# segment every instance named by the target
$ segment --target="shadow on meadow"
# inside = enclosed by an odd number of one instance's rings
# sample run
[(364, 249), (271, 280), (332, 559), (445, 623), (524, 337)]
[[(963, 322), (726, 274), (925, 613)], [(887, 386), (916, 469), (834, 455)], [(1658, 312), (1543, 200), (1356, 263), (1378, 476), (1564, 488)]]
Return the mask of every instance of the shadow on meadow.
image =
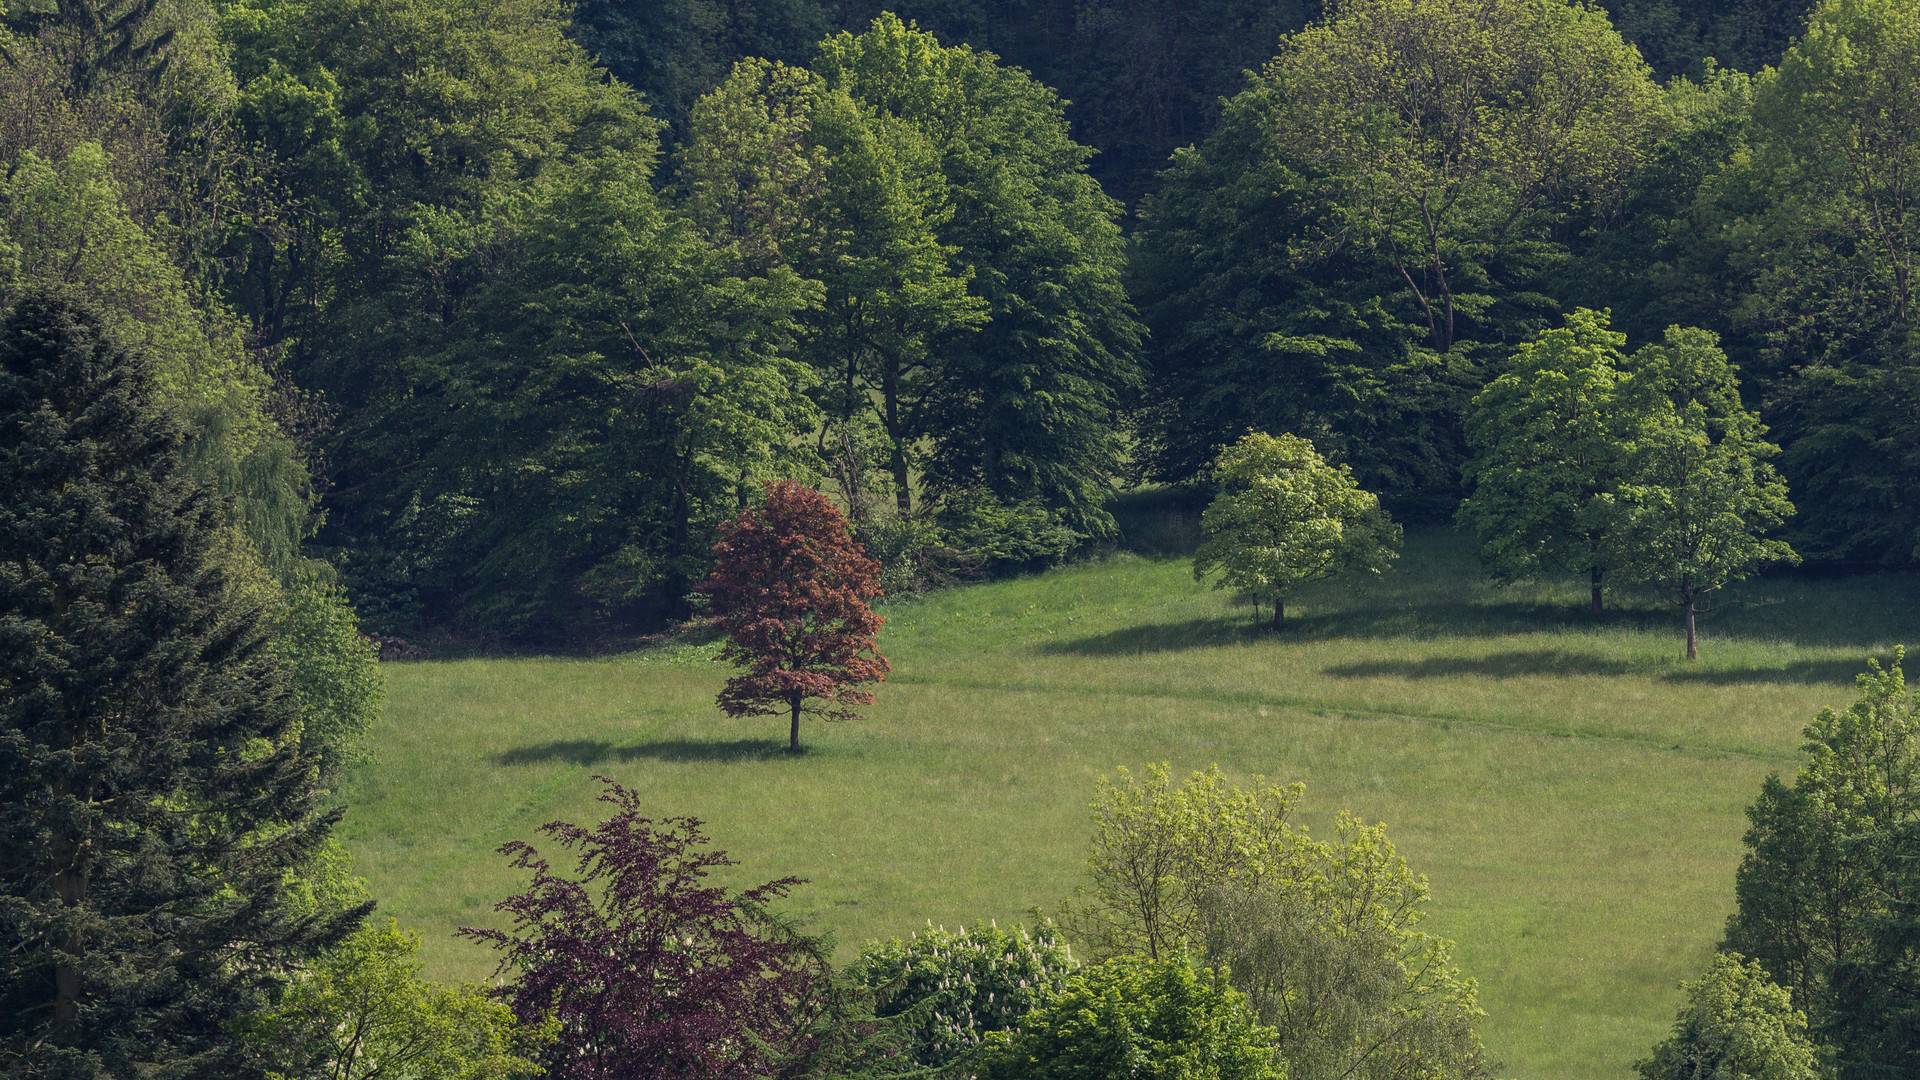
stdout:
[(718, 742), (674, 739), (621, 746), (602, 740), (558, 740), (510, 750), (495, 757), (498, 764), (511, 766), (557, 762), (585, 766), (645, 759), (677, 763), (712, 762), (742, 762), (788, 758), (785, 742), (768, 739), (743, 739)]
[(1300, 614), (1292, 614), (1279, 632), (1245, 617), (1205, 617), (1128, 627), (1084, 637), (1040, 644), (1037, 651), (1050, 655), (1118, 656), (1179, 651), (1261, 641), (1292, 642), (1339, 639), (1490, 637), (1557, 631), (1602, 629), (1655, 630), (1670, 628), (1679, 633), (1679, 619), (1665, 610), (1649, 608), (1611, 609), (1599, 616), (1573, 610), (1566, 604), (1523, 600), (1496, 602), (1449, 597), (1397, 604), (1379, 603), (1373, 594), (1348, 607), (1319, 600)]
[[(1672, 683), (1722, 686), (1762, 683), (1809, 685), (1847, 685), (1866, 668), (1866, 658), (1852, 659), (1809, 660), (1769, 667), (1684, 667), (1681, 660), (1633, 661), (1559, 649), (1511, 650), (1478, 657), (1433, 657), (1416, 660), (1363, 662), (1324, 668), (1323, 674), (1340, 678), (1394, 677), (1408, 679), (1467, 677), (1498, 679), (1545, 675), (1554, 676), (1590, 675), (1615, 676), (1658, 671), (1658, 679)], [(1882, 665), (1889, 663), (1891, 656), (1879, 656)]]

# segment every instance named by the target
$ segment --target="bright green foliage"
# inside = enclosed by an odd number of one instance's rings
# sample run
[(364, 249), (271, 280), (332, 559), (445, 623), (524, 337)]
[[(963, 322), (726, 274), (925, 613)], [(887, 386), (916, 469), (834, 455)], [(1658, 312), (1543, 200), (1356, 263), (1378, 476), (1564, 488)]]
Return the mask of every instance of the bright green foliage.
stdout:
[(1633, 374), (1621, 391), (1625, 429), (1631, 448), (1621, 484), (1607, 497), (1612, 568), (1628, 580), (1653, 586), (1681, 607), (1686, 619), (1688, 659), (1697, 657), (1695, 615), (1698, 599), (1771, 563), (1798, 560), (1789, 544), (1764, 535), (1795, 512), (1784, 483), (1768, 460), (1778, 449), (1764, 440), (1765, 428), (1741, 403), (1736, 375), (1712, 332), (1674, 326), (1663, 344), (1648, 346), (1633, 355)]
[(1452, 965), (1452, 942), (1418, 931), (1429, 895), (1424, 879), (1413, 874), (1380, 827), (1341, 815), (1334, 843), (1316, 840), (1289, 820), (1305, 786), (1276, 787), (1256, 776), (1251, 791), (1228, 785), (1216, 767), (1173, 787), (1165, 765), (1154, 765), (1140, 781), (1122, 768), (1115, 782), (1103, 778), (1093, 804), (1095, 828), (1086, 884), (1066, 906), (1066, 926), (1104, 955), (1170, 956), (1189, 946), (1205, 949), (1206, 962), (1228, 972), (1262, 1024), (1272, 1026), (1289, 1076), (1329, 1080), (1342, 1077), (1389, 1078), (1411, 1071), (1433, 1077), (1484, 1077), (1489, 1065), (1473, 1025), (1480, 1016), (1476, 986)]
[(1601, 496), (1615, 489), (1626, 462), (1616, 396), (1626, 363), (1624, 334), (1610, 331), (1606, 314), (1578, 309), (1560, 329), (1547, 331), (1517, 350), (1512, 368), (1476, 396), (1467, 424), (1468, 440), (1476, 452), (1466, 471), (1474, 492), (1460, 508), (1459, 519), (1479, 533), (1482, 556), (1496, 580), (1513, 581), (1556, 572), (1591, 573), (1593, 610), (1600, 610), (1602, 575), (1617, 555), (1608, 548), (1608, 522)]
[(1252, 433), (1222, 452), (1211, 477), (1221, 490), (1204, 513), (1202, 523), (1206, 539), (1195, 558), (1193, 572), (1197, 581), (1219, 571), (1215, 588), (1236, 587), (1273, 603), (1273, 626), (1283, 625), (1285, 598), (1301, 584), (1351, 573), (1381, 574), (1395, 557), (1402, 533), (1381, 508), (1377, 497), (1359, 488), (1348, 467), (1327, 464), (1305, 438)]
[(553, 1033), (517, 1025), (510, 1009), (479, 985), (438, 985), (421, 978), (417, 933), (403, 932), (391, 918), (382, 926), (367, 926), (302, 970), (273, 1009), (252, 1018), (244, 1025), (245, 1036), (269, 1057), (271, 1080), (372, 1080), (397, 1076), (417, 1080), (504, 1080), (538, 1074), (532, 1058)]
[(1806, 1017), (1791, 1004), (1789, 993), (1771, 981), (1760, 964), (1735, 955), (1716, 953), (1700, 980), (1682, 985), (1687, 998), (1677, 1017), (1671, 1037), (1654, 1048), (1652, 1057), (1637, 1064), (1643, 1080), (1698, 1080), (1704, 1076), (1722, 1080), (1817, 1080), (1815, 1048), (1806, 1036)]
[(293, 569), (309, 518), (305, 470), (268, 414), (269, 377), (246, 351), (241, 325), (216, 301), (202, 294), (179, 268), (162, 242), (133, 217), (109, 156), (98, 143), (81, 142), (57, 162), (25, 149), (0, 183), (0, 305), (28, 290), (54, 290), (91, 306), (115, 341), (146, 355), (161, 402), (192, 425), (195, 434), (186, 451), (196, 473), (213, 480), (237, 500), (232, 510), (259, 555), (277, 573)]
[(1246, 994), (1259, 1020), (1280, 1032), (1276, 1044), (1292, 1078), (1389, 1080), (1409, 1074), (1447, 1079), (1488, 1077), (1493, 1069), (1474, 1026), (1483, 1017), (1476, 984), (1453, 965), (1453, 942), (1418, 930), (1429, 896), (1425, 878), (1413, 874), (1380, 825), (1366, 826), (1349, 814), (1340, 815), (1334, 843), (1312, 840), (1303, 828), (1289, 832), (1265, 873), (1228, 877), (1203, 896), (1200, 907), (1207, 959), (1232, 972), (1232, 983)]
[(1818, 1029), (1829, 1013), (1829, 979), (1836, 966), (1868, 961), (1873, 918), (1892, 900), (1887, 890), (1898, 882), (1895, 840), (1920, 821), (1920, 698), (1906, 688), (1901, 667), (1904, 651), (1897, 649), (1892, 667), (1883, 670), (1876, 661), (1857, 679), (1858, 697), (1844, 712), (1824, 708), (1805, 730), (1808, 760), (1790, 788), (1771, 776), (1748, 811), (1751, 826), (1744, 839), (1747, 849), (1736, 878), (1737, 911), (1729, 920), (1724, 948), (1755, 958), (1792, 995), (1794, 1006), (1810, 1015)]
[(1195, 972), (1183, 950), (1158, 960), (1116, 957), (1072, 977), (1061, 992), (1029, 1014), (1016, 1035), (994, 1034), (979, 1074), (983, 1080), (1106, 1080), (1123, 1077), (1145, 1080), (1285, 1080), (1287, 1073), (1271, 1047), (1275, 1032), (1256, 1023), (1243, 997), (1217, 972)]
[(273, 649), (287, 675), (289, 693), (299, 712), (302, 744), (309, 757), (318, 762), (326, 785), (335, 787), (349, 768), (371, 759), (366, 743), (385, 697), (376, 643), (359, 635), (357, 618), (342, 588), (308, 573), (283, 587)]
[(689, 207), (704, 232), (752, 263), (777, 264), (819, 284), (821, 305), (808, 321), (806, 356), (822, 376), (821, 398), (828, 418), (843, 424), (875, 421), (885, 434), (895, 498), (903, 512), (911, 508), (911, 465), (928, 384), (936, 375), (932, 348), (941, 336), (973, 330), (986, 318), (979, 302), (966, 291), (967, 269), (938, 237), (939, 226), (953, 211), (936, 150), (924, 135), (901, 118), (871, 112), (812, 73), (749, 60), (696, 108), (682, 171), (690, 189)]
[(912, 1044), (914, 1061), (925, 1066), (945, 1065), (978, 1046), (989, 1033), (1017, 1029), (1032, 1010), (1059, 991), (1077, 967), (1070, 950), (1050, 926), (1031, 931), (1020, 925), (1011, 934), (994, 926), (952, 932), (930, 927), (905, 941), (870, 942), (845, 973), (878, 994), (877, 1015), (884, 1018), (913, 1013)]
[(1165, 764), (1149, 765), (1145, 779), (1137, 780), (1122, 766), (1115, 781), (1100, 777), (1093, 802), (1094, 832), (1087, 868), (1088, 883), (1065, 905), (1065, 923), (1071, 932), (1104, 957), (1142, 953), (1155, 959), (1201, 941), (1203, 912), (1209, 893), (1231, 880), (1265, 877), (1280, 866), (1295, 834), (1286, 823), (1305, 786), (1264, 786), (1260, 777), (1253, 792), (1228, 786), (1217, 767), (1173, 787)]

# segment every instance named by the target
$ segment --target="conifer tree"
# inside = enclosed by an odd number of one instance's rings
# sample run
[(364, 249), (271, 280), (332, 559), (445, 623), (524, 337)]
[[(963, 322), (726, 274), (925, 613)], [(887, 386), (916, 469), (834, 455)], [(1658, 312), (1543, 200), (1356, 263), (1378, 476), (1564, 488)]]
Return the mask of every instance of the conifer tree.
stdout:
[(286, 965), (343, 936), (364, 908), (326, 919), (291, 917), (281, 901), (287, 877), (325, 840), (335, 816), (319, 812), (312, 762), (301, 756), (295, 716), (267, 641), (266, 613), (227, 582), (214, 546), (222, 504), (182, 463), (183, 427), (157, 405), (145, 362), (112, 342), (95, 316), (63, 298), (29, 294), (0, 324), (0, 580), (0, 1067), (9, 1077), (256, 1076), (229, 1023), (258, 1005)]

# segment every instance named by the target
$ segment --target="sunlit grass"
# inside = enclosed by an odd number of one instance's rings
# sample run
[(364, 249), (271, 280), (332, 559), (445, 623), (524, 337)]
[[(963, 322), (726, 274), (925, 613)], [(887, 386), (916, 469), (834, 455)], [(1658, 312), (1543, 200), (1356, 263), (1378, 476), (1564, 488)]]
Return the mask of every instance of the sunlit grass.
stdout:
[(1381, 821), (1434, 889), (1433, 929), (1460, 940), (1459, 962), (1482, 983), (1487, 1043), (1514, 1077), (1623, 1077), (1671, 1019), (1677, 982), (1696, 973), (1728, 913), (1745, 807), (1765, 773), (1796, 768), (1800, 728), (1821, 705), (1844, 703), (1864, 658), (1916, 637), (1914, 580), (1763, 581), (1703, 624), (1702, 661), (1684, 663), (1677, 617), (1652, 596), (1610, 596), (1607, 616), (1584, 615), (1581, 583), (1502, 590), (1486, 585), (1459, 536), (1413, 535), (1400, 572), (1357, 593), (1327, 587), (1288, 605), (1292, 626), (1279, 636), (1252, 628), (1248, 608), (1192, 582), (1186, 561), (1128, 557), (888, 606), (884, 644), (897, 672), (864, 722), (807, 727), (808, 755), (787, 759), (779, 722), (725, 719), (711, 702), (724, 675), (687, 644), (609, 659), (470, 660), (393, 665), (377, 763), (356, 778), (346, 835), (386, 912), (427, 932), (425, 955), (440, 975), (485, 976), (491, 956), (452, 937), (455, 926), (497, 921), (489, 906), (519, 883), (493, 849), (551, 819), (591, 820), (599, 772), (637, 789), (657, 814), (695, 814), (740, 863), (735, 881), (805, 876), (794, 905), (848, 945), (934, 923), (1016, 919), (1071, 889), (1085, 853), (1085, 803), (1098, 774), (1154, 760), (1308, 782), (1307, 821), (1325, 823), (1342, 807)]

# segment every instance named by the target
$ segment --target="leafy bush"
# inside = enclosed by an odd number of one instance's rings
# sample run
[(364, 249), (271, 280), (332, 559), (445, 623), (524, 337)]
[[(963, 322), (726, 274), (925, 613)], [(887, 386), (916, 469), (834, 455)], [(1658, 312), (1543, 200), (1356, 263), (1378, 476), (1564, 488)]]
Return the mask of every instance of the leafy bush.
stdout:
[(989, 1035), (982, 1080), (1105, 1080), (1114, 1076), (1142, 1080), (1281, 1080), (1287, 1075), (1272, 1047), (1275, 1031), (1258, 1025), (1244, 997), (1217, 972), (1196, 972), (1183, 952), (1157, 960), (1134, 957), (1111, 960), (1072, 976), (1061, 992), (1029, 1013), (1017, 1033), (999, 1032)]
[(1154, 765), (1140, 781), (1122, 769), (1117, 781), (1102, 780), (1093, 804), (1096, 829), (1088, 862), (1089, 881), (1065, 907), (1062, 922), (1104, 955), (1166, 957), (1190, 947), (1205, 949), (1206, 962), (1228, 972), (1259, 1022), (1277, 1029), (1275, 1045), (1294, 1080), (1418, 1075), (1436, 1078), (1481, 1077), (1489, 1067), (1473, 1026), (1480, 1015), (1475, 986), (1451, 965), (1452, 942), (1417, 931), (1428, 897), (1425, 881), (1411, 872), (1380, 826), (1367, 826), (1342, 814), (1335, 843), (1321, 842), (1288, 821), (1305, 787), (1267, 785), (1258, 776), (1251, 791), (1227, 784), (1217, 767), (1175, 786), (1165, 765)]
[(423, 980), (416, 958), (419, 934), (401, 931), (392, 919), (382, 926), (368, 926), (300, 972), (275, 1008), (245, 1024), (245, 1036), (264, 1051), (275, 1066), (267, 1074), (275, 1080), (367, 1080), (387, 1076), (434, 1080), (504, 1080), (538, 1074), (530, 1055), (554, 1037), (550, 1024), (519, 1025), (507, 1005), (492, 1000), (483, 987), (463, 984), (439, 985)]
[(365, 744), (385, 697), (376, 643), (360, 635), (355, 612), (342, 587), (306, 573), (284, 587), (273, 649), (288, 673), (290, 696), (299, 709), (303, 745), (321, 764), (323, 782), (333, 786), (347, 769), (371, 758)]
[(1683, 985), (1687, 998), (1676, 1019), (1671, 1037), (1655, 1047), (1652, 1057), (1636, 1065), (1643, 1080), (1693, 1080), (1702, 1076), (1722, 1080), (1815, 1080), (1815, 1051), (1806, 1036), (1806, 1018), (1791, 1005), (1789, 992), (1771, 981), (1759, 963), (1725, 953), (1716, 955), (1700, 980)]
[(1041, 568), (1057, 563), (1081, 545), (1086, 536), (1062, 524), (1042, 506), (1034, 503), (1007, 503), (986, 490), (976, 489), (953, 494), (943, 498), (938, 516), (951, 548), (978, 562), (989, 572), (998, 573)]
[(955, 933), (930, 928), (907, 939), (869, 943), (847, 973), (878, 994), (875, 1013), (883, 1018), (917, 1013), (911, 1025), (913, 1058), (918, 1064), (932, 1066), (947, 1064), (980, 1044), (988, 1033), (1013, 1029), (1030, 1011), (1061, 989), (1076, 966), (1069, 948), (1050, 925), (1030, 933), (1023, 925), (1011, 933), (993, 926)]

